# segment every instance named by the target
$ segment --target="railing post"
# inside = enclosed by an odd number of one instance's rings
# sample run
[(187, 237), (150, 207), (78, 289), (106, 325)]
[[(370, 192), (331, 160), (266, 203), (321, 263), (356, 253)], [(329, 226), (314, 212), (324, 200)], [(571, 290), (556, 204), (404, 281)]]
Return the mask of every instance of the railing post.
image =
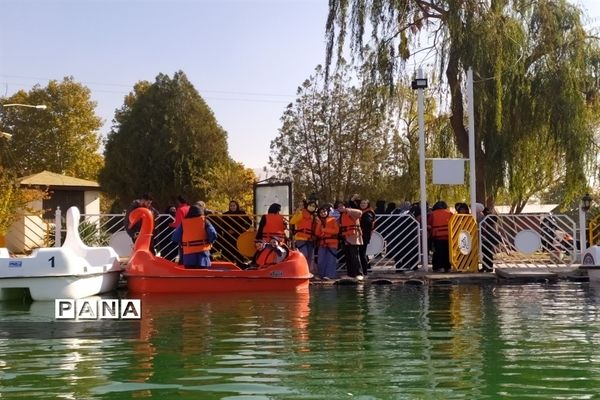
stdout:
[(586, 239), (587, 241), (586, 228), (586, 211), (583, 210), (581, 206), (579, 208), (579, 253), (578, 251), (579, 257), (579, 261), (583, 263), (583, 254), (587, 248), (587, 244)]
[(62, 238), (61, 237), (62, 230), (61, 221), (61, 212), (60, 207), (57, 207), (55, 213), (55, 242), (54, 247), (61, 247)]

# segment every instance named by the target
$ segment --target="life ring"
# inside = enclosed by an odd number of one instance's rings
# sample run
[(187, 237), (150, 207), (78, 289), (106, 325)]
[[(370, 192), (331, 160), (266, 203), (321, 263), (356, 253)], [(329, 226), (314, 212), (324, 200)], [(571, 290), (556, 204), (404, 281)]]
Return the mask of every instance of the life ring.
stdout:
[(366, 254), (373, 256), (380, 254), (384, 250), (385, 246), (385, 241), (382, 235), (379, 232), (373, 231), (371, 233), (371, 238), (369, 243), (366, 249)]
[(237, 240), (237, 248), (242, 255), (246, 257), (252, 257), (256, 250), (254, 243), (255, 242), (256, 232), (253, 230), (248, 230), (240, 235)]

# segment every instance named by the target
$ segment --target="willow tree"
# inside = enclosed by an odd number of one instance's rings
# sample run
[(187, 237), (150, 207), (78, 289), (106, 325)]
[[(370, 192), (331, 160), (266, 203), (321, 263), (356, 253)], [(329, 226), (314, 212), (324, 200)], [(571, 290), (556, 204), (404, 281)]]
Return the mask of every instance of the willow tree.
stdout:
[(131, 93), (125, 98), (123, 107), (115, 113), (114, 125), (108, 136), (105, 147), (105, 166), (100, 175), (101, 185), (124, 206), (130, 201), (145, 192), (151, 192), (161, 207), (170, 204), (178, 194), (183, 194), (188, 198), (194, 200), (206, 199), (206, 190), (202, 187), (206, 174), (211, 166), (229, 160), (225, 131), (217, 122), (213, 113), (183, 72), (179, 70), (172, 78), (164, 74), (159, 74), (154, 83), (138, 82)]
[[(565, 202), (579, 195), (586, 182), (584, 167), (591, 154), (592, 142), (589, 114), (589, 92), (597, 92), (597, 83), (590, 74), (590, 53), (596, 54), (595, 48), (591, 46), (581, 22), (581, 11), (564, 0), (507, 0), (485, 1), (457, 0), (352, 0), (331, 0), (327, 25), (328, 67), (336, 54), (340, 60), (348, 42), (357, 62), (370, 69), (375, 83), (385, 83), (393, 87), (406, 70), (406, 63), (419, 48), (435, 55), (435, 63), (449, 89), (449, 120), (457, 148), (464, 157), (468, 157), (468, 135), (465, 123), (465, 71), (471, 67), (475, 72), (475, 108), (477, 200), (492, 203), (501, 189), (512, 201), (522, 203), (537, 190), (559, 180), (564, 188)], [(529, 157), (523, 149), (535, 149), (546, 157)]]
[(7, 98), (2, 99), (2, 103), (41, 104), (47, 106), (44, 110), (25, 107), (0, 107), (0, 130), (11, 133), (12, 137), (9, 144), (5, 143), (8, 148), (3, 152), (2, 164), (22, 176), (38, 173), (44, 170), (86, 179), (97, 179), (98, 173), (102, 165), (102, 157), (99, 152), (100, 142), (98, 131), (101, 126), (101, 120), (95, 113), (96, 103), (91, 100), (90, 90), (69, 76), (60, 81), (51, 80), (46, 87), (36, 85), (29, 91), (20, 91)]

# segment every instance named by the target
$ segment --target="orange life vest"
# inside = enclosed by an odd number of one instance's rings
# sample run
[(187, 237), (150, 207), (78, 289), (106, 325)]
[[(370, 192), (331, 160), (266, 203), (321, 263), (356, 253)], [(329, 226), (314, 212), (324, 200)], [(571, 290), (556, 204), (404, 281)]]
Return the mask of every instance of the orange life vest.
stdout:
[(327, 247), (337, 249), (339, 242), (338, 236), (339, 230), (339, 225), (334, 217), (327, 217), (324, 222), (321, 218), (317, 225), (316, 233), (319, 238), (319, 247)]
[(208, 235), (206, 231), (206, 221), (204, 215), (192, 218), (184, 218), (182, 221), (183, 230), (182, 241), (182, 247), (184, 255), (210, 250), (212, 246), (208, 241)]
[(260, 252), (256, 258), (256, 265), (260, 266), (264, 266), (272, 264), (275, 264), (277, 255), (274, 249), (270, 247), (265, 247), (264, 249), (260, 251)]
[(262, 235), (262, 240), (268, 243), (272, 238), (276, 236), (282, 240), (285, 238), (285, 225), (283, 216), (279, 214), (265, 214), (266, 223), (263, 228)]
[(431, 235), (432, 239), (439, 240), (448, 240), (448, 227), (449, 221), (453, 213), (447, 209), (438, 209), (431, 212)]
[(340, 219), (340, 232), (343, 236), (348, 237), (357, 235), (361, 235), (360, 218), (354, 219), (347, 214), (349, 213), (342, 213)]
[(297, 240), (311, 240), (314, 235), (315, 219), (314, 215), (305, 209), (301, 209), (302, 217), (296, 226), (295, 233), (296, 231), (295, 238)]

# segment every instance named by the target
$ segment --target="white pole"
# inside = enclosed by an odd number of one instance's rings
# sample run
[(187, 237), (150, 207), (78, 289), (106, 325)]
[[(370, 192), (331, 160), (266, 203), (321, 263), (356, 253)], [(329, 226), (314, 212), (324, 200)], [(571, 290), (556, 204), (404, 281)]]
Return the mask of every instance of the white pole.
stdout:
[(580, 262), (583, 262), (583, 254), (587, 248), (586, 231), (586, 212), (582, 210), (582, 205), (580, 205), (579, 210), (579, 234), (580, 252), (579, 250), (580, 258)]
[(55, 213), (55, 242), (54, 247), (61, 247), (62, 238), (61, 236), (62, 230), (61, 232), (62, 227), (61, 225), (62, 221), (61, 216), (61, 212), (60, 207), (57, 207)]
[(472, 214), (477, 222), (476, 197), (476, 175), (475, 152), (475, 132), (474, 109), (473, 75), (473, 71), (470, 67), (467, 72), (468, 120), (468, 131), (469, 153), (469, 161), (470, 163), (469, 172), (471, 207)]
[[(422, 242), (422, 266), (425, 271), (429, 270), (428, 257), (427, 232), (426, 180), (425, 159), (425, 143), (424, 120), (424, 88), (417, 88), (418, 100), (418, 115), (419, 137), (419, 152), (420, 156), (419, 160), (420, 182), (420, 198)], [(419, 67), (417, 75), (417, 79), (423, 79), (423, 72), (421, 67)]]

